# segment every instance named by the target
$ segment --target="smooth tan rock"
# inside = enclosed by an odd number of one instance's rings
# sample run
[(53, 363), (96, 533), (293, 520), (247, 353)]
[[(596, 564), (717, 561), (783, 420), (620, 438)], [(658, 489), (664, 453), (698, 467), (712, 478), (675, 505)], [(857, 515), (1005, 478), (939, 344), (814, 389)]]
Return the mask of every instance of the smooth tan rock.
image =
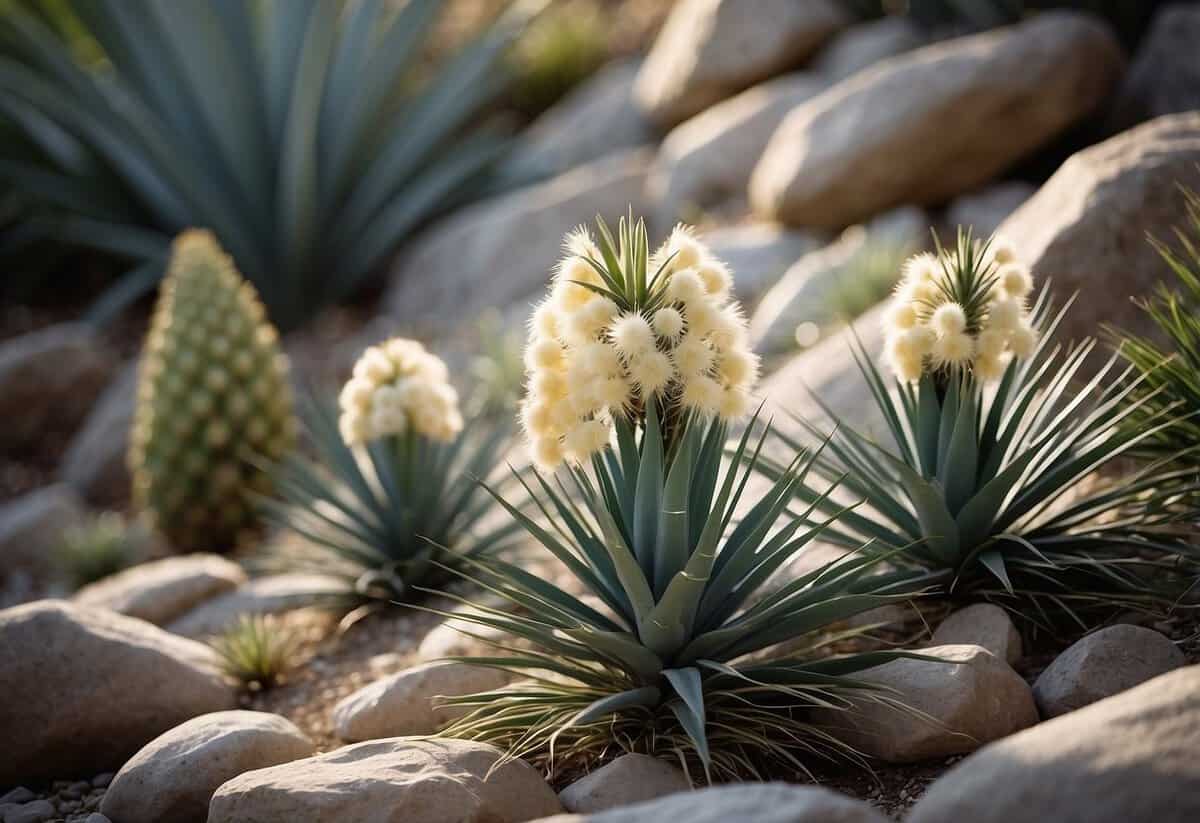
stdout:
[(437, 698), (464, 695), (496, 689), (509, 682), (510, 677), (500, 670), (457, 663), (430, 663), (410, 668), (370, 684), (343, 699), (333, 710), (333, 719), (336, 733), (341, 740), (351, 742), (399, 736), (432, 734), (450, 721), (465, 714), (463, 710), (440, 705)]
[(650, 158), (649, 151), (635, 149), (598, 160), (547, 181), (486, 200), (457, 212), (430, 227), (399, 259), (391, 272), (391, 284), (382, 301), (393, 322), (411, 331), (443, 336), (473, 321), (488, 307), (503, 307), (542, 293), (561, 254), (563, 235), (580, 224), (593, 225), (598, 214), (612, 225), (631, 208), (635, 214), (645, 213), (644, 181)]
[(67, 529), (84, 523), (87, 516), (87, 509), (80, 497), (71, 487), (64, 484), (54, 484), (19, 496), (0, 505), (0, 577), (18, 571), (25, 571), (41, 576), (54, 571), (55, 554)]
[(888, 60), (855, 75), (797, 108), (785, 119), (771, 139), (750, 180), (750, 202), (757, 215), (795, 225), (840, 228), (900, 204), (933, 205), (970, 190), (991, 179), (1100, 107), (1118, 80), (1124, 64), (1121, 49), (1106, 26), (1089, 15), (1057, 11), (1039, 15), (1024, 23), (929, 46)]
[(1147, 239), (1149, 235), (1175, 248), (1174, 228), (1186, 224), (1185, 200), (1180, 187), (1200, 190), (1200, 112), (1163, 116), (1078, 153), (1066, 161), (1038, 192), (1000, 226), (999, 232), (1015, 245), (1019, 258), (1030, 266), (1037, 282), (1051, 281), (1059, 301), (1079, 295), (1056, 334), (1063, 343), (1096, 334), (1104, 323), (1135, 333), (1154, 333), (1155, 327), (1130, 298), (1147, 296), (1160, 280), (1174, 277)]
[(312, 573), (286, 573), (248, 580), (239, 586), (201, 604), (168, 623), (166, 627), (171, 632), (188, 637), (201, 638), (220, 634), (233, 625), (244, 615), (259, 614), (274, 614), (312, 605), (319, 605), (345, 593), (345, 583), (339, 579)]
[(945, 663), (901, 658), (858, 674), (859, 678), (894, 689), (892, 696), (920, 714), (896, 710), (896, 706), (862, 701), (852, 713), (822, 710), (815, 714), (834, 736), (872, 757), (895, 763), (914, 762), (972, 751), (1037, 723), (1038, 715), (1029, 686), (1006, 663), (975, 645), (948, 645), (923, 649), (919, 653), (940, 658)]
[(671, 820), (686, 823), (732, 823), (736, 821), (750, 823), (885, 823), (886, 818), (869, 805), (824, 788), (776, 783), (747, 783), (673, 794), (659, 799), (595, 813), (555, 815), (537, 823), (664, 823)]
[(829, 81), (812, 73), (798, 72), (773, 79), (746, 90), (703, 111), (675, 127), (662, 142), (647, 182), (648, 190), (656, 205), (656, 226), (665, 231), (677, 220), (691, 221), (698, 213), (731, 199), (745, 198), (746, 182), (777, 127), (795, 107), (826, 89)]
[(489, 626), (474, 624), (461, 619), (449, 618), (425, 634), (418, 648), (417, 657), (424, 662), (437, 662), (449, 657), (488, 654), (490, 648), (481, 638), (497, 640), (508, 636), (506, 631)]
[(0, 450), (27, 448), (33, 439), (57, 431), (72, 431), (89, 412), (93, 403), (108, 383), (118, 364), (116, 355), (92, 327), (68, 322), (0, 342), (0, 419), (5, 421), (0, 430)]
[(1130, 823), (1137, 820), (1158, 823), (1188, 823), (1200, 819), (1200, 743), (1200, 666), (1190, 666), (1156, 678), (1140, 686), (994, 743), (969, 757), (934, 783), (910, 813), (906, 823), (1012, 823), (1016, 821), (1054, 821), (1058, 823)]
[(122, 823), (205, 823), (211, 796), (222, 783), (245, 772), (305, 758), (315, 753), (313, 742), (288, 720), (275, 714), (252, 711), (223, 711), (196, 717), (164, 733), (146, 745), (121, 768), (106, 791), (100, 805), (102, 813)]
[(756, 0), (752, 4), (737, 0), (683, 0), (674, 6), (640, 71), (635, 86), (635, 99), (649, 118), (665, 129), (744, 89), (789, 68), (799, 65), (833, 34), (851, 21), (841, 5), (830, 0)]
[(1200, 7), (1193, 3), (1178, 3), (1163, 7), (1156, 13), (1149, 29), (1142, 38), (1114, 102), (1107, 123), (1110, 133), (1115, 133), (1160, 116), (1200, 109), (1200, 50), (1195, 45), (1200, 42)]
[(521, 760), (511, 760), (492, 770), (501, 752), (485, 744), (456, 740), (394, 738), (361, 743), (299, 761), (249, 772), (224, 783), (213, 796), (207, 823), (275, 823), (285, 821), (313, 823), (516, 823), (557, 813), (562, 809), (554, 793), (532, 766)]
[(503, 167), (507, 172), (518, 175), (563, 173), (578, 165), (591, 162), (614, 152), (651, 143), (655, 138), (653, 130), (633, 100), (633, 84), (641, 63), (638, 59), (627, 59), (605, 65), (543, 114), (521, 133), (512, 154)]
[(159, 625), (168, 623), (198, 605), (238, 586), (246, 581), (246, 574), (238, 564), (214, 554), (196, 554), (166, 558), (141, 564), (81, 588), (72, 599), (78, 604), (105, 608)]
[(570, 813), (592, 813), (643, 802), (679, 792), (692, 790), (691, 783), (681, 770), (661, 759), (642, 754), (632, 753), (623, 755), (572, 783), (559, 793), (559, 800)]
[(1013, 665), (1021, 658), (1023, 651), (1021, 637), (1005, 609), (993, 604), (979, 603), (955, 611), (942, 622), (934, 633), (930, 645), (935, 646), (969, 644), (980, 646), (999, 659)]
[(1074, 711), (1097, 701), (1120, 693), (1186, 664), (1186, 657), (1167, 637), (1149, 628), (1121, 624), (1100, 629), (1084, 637), (1060, 654), (1039, 676), (1033, 687), (1033, 693), (1043, 719)]
[(217, 671), (215, 655), (207, 646), (169, 634), (144, 621), (61, 601), (39, 601), (0, 612), (0, 695), (0, 750), (20, 755), (0, 758), (0, 786), (26, 780), (91, 775), (116, 768), (152, 738), (196, 715), (233, 708), (237, 697)]

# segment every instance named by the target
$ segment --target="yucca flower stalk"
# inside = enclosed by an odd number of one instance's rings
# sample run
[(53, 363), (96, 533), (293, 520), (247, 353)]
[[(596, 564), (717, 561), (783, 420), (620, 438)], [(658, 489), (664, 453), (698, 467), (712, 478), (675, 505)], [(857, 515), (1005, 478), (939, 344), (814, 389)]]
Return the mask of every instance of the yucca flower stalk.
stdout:
[[(743, 371), (722, 368), (725, 357), (746, 356), (740, 310), (729, 298), (729, 275), (690, 234), (679, 229), (659, 252), (649, 256), (645, 225), (622, 220), (616, 242), (601, 221), (597, 246), (582, 230), (568, 236), (568, 256), (560, 267), (552, 298), (534, 313), (525, 417), (536, 456), (566, 457), (556, 476), (534, 469), (520, 478), (542, 517), (522, 512), (493, 490), (497, 499), (536, 540), (566, 567), (578, 589), (567, 590), (507, 562), (472, 562), (467, 577), (518, 607), (513, 611), (475, 606), (457, 617), (508, 632), (528, 644), (528, 650), (497, 643), (502, 653), (463, 661), (506, 669), (527, 678), (507, 688), (448, 701), (471, 711), (444, 731), (444, 735), (487, 741), (542, 765), (550, 774), (628, 749), (676, 759), (696, 777), (725, 778), (758, 773), (771, 762), (805, 770), (807, 756), (855, 755), (811, 721), (810, 708), (850, 708), (852, 700), (892, 699), (852, 674), (891, 657), (889, 652), (823, 659), (818, 651), (837, 635), (821, 635), (836, 622), (885, 603), (906, 599), (921, 587), (921, 574), (876, 576), (881, 557), (856, 555), (781, 581), (777, 572), (804, 551), (821, 529), (787, 513), (793, 493), (813, 464), (813, 455), (801, 451), (761, 499), (743, 500), (762, 442), (745, 429), (729, 462), (723, 462), (729, 425), (744, 412), (752, 385)], [(580, 374), (565, 391), (546, 391), (546, 373), (571, 374), (580, 352), (595, 353), (587, 362), (605, 374)], [(577, 396), (576, 391), (603, 386), (603, 380), (625, 381), (621, 393)], [(802, 648), (787, 655), (750, 657), (786, 640)], [(574, 319), (591, 306), (603, 307), (604, 320), (587, 325)], [(595, 440), (573, 436), (582, 427), (598, 430)], [(560, 348), (554, 357), (542, 358), (548, 339)], [(533, 411), (548, 405), (547, 424)], [(734, 512), (745, 502), (746, 514), (735, 523)]]
[[(824, 539), (852, 548), (869, 539), (877, 552), (905, 547), (892, 562), (941, 574), (951, 597), (994, 601), (1037, 626), (1056, 631), (1085, 629), (1124, 609), (1159, 611), (1170, 607), (1195, 577), (1197, 555), (1177, 500), (1188, 479), (1166, 461), (1152, 463), (1130, 478), (1093, 478), (1116, 459), (1178, 425), (1174, 406), (1133, 396), (1144, 380), (1117, 368), (1115, 356), (1084, 380), (1084, 365), (1097, 346), (1093, 339), (1065, 348), (1054, 342), (1054, 332), (1069, 304), (1056, 312), (1045, 290), (1026, 308), (1032, 282), (1005, 244), (978, 243), (961, 233), (956, 248), (912, 260), (887, 316), (887, 353), (896, 378), (889, 382), (858, 343), (853, 352), (892, 442), (879, 444), (827, 412), (836, 427), (832, 435), (810, 421), (799, 421), (810, 437), (828, 440), (812, 474), (825, 478), (843, 478), (844, 488), (870, 509), (847, 513), (824, 531)], [(796, 497), (825, 513), (835, 509), (816, 484), (796, 484)], [(787, 467), (763, 460), (768, 477), (783, 477)], [(906, 349), (909, 338), (924, 334), (925, 348)], [(779, 435), (787, 445), (798, 448), (805, 439)], [(914, 284), (924, 284), (914, 302)], [(1138, 428), (1124, 425), (1137, 416)]]
[(496, 504), (477, 482), (495, 471), (512, 440), (510, 424), (480, 417), (465, 425), (445, 364), (415, 341), (394, 338), (366, 349), (339, 397), (340, 417), (310, 398), (305, 421), (316, 458), (296, 455), (281, 463), (275, 474), (279, 498), (263, 501), (269, 519), (305, 538), (305, 544), (277, 550), (269, 560), (271, 565), (344, 577), (349, 592), (372, 601), (410, 600), (417, 585), (436, 585), (446, 580), (446, 571), (465, 558), (508, 548), (520, 530), (506, 518), (489, 518)]
[(1160, 281), (1153, 295), (1139, 303), (1166, 342), (1165, 346), (1148, 337), (1125, 335), (1119, 330), (1110, 330), (1110, 338), (1141, 378), (1131, 396), (1142, 401), (1126, 424), (1132, 431), (1144, 428), (1151, 417), (1166, 406), (1175, 405), (1182, 416), (1177, 425), (1162, 429), (1139, 445), (1138, 454), (1154, 459), (1177, 456), (1181, 462), (1200, 472), (1200, 355), (1200, 197), (1190, 190), (1185, 190), (1186, 225), (1174, 229), (1180, 250), (1175, 251), (1159, 239), (1150, 239), (1174, 279), (1171, 284)]

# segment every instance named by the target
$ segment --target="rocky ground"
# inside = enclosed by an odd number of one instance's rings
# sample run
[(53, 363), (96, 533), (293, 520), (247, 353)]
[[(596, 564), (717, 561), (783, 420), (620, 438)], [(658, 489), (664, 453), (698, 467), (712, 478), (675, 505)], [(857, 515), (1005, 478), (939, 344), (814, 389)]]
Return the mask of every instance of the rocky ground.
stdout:
[[(865, 712), (862, 728), (840, 730), (873, 761), (872, 771), (816, 764), (812, 774), (824, 788), (755, 784), (658, 798), (683, 788), (675, 767), (629, 756), (586, 775), (562, 775), (551, 785), (522, 761), (493, 770), (496, 752), (467, 743), (416, 740), (448, 719), (431, 697), (491, 687), (490, 673), (427, 664), (464, 648), (464, 639), (433, 614), (391, 607), (339, 629), (337, 617), (299, 605), (328, 582), (301, 573), (255, 577), (251, 555), (162, 557), (72, 594), (52, 562), (63, 530), (107, 509), (127, 510), (129, 479), (123, 463), (134, 398), (134, 364), (149, 309), (144, 303), (101, 332), (78, 324), (82, 300), (1, 308), (0, 322), (0, 650), (0, 821), (90, 823), (363, 820), (385, 807), (407, 820), (529, 820), (568, 811), (602, 823), (665, 818), (936, 823), (1038, 819), (1172, 823), (1200, 819), (1200, 624), (1192, 617), (1114, 623), (1087, 636), (1024, 646), (1005, 615), (987, 607), (889, 617), (885, 637), (944, 659), (943, 667), (890, 663), (874, 674), (940, 723), (918, 724)], [(571, 225), (635, 210), (661, 235), (682, 218), (699, 224), (710, 247), (734, 269), (755, 347), (769, 367), (761, 390), (771, 409), (816, 414), (807, 385), (857, 425), (874, 425), (832, 305), (859, 305), (857, 332), (870, 353), (883, 346), (877, 303), (888, 284), (867, 283), (872, 266), (886, 268), (960, 224), (1003, 233), (1060, 298), (1080, 292), (1062, 335), (1077, 339), (1108, 323), (1145, 331), (1146, 320), (1127, 298), (1147, 293), (1164, 269), (1145, 235), (1166, 239), (1184, 217), (1179, 185), (1200, 189), (1200, 6), (1163, 9), (1134, 54), (1125, 54), (1105, 22), (1080, 13), (1039, 14), (1016, 26), (965, 37), (918, 27), (902, 17), (856, 23), (835, 3), (763, 2), (752, 15), (730, 1), (685, 0), (646, 54), (621, 55), (531, 126), (510, 161), (515, 170), (541, 169), (543, 181), (448, 214), (400, 251), (380, 290), (284, 341), (298, 377), (317, 384), (335, 384), (363, 346), (397, 330), (426, 339), (458, 368), (478, 343), (478, 315), (489, 309), (517, 333)], [(292, 670), (273, 688), (247, 691), (221, 678), (206, 639), (248, 614), (276, 613), (299, 639)], [(797, 348), (797, 328), (812, 327), (811, 348)]]

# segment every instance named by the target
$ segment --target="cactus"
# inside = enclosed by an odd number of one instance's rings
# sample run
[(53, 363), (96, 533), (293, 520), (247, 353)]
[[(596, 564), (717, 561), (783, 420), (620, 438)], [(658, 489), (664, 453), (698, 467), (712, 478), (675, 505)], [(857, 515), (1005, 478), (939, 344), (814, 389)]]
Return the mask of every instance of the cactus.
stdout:
[(294, 443), (297, 429), (287, 363), (254, 288), (241, 277), (210, 231), (190, 230), (177, 236), (144, 349), (137, 392), (137, 406), (128, 457), (135, 505), (147, 516), (150, 524), (180, 550), (231, 548), (253, 530), (256, 511), (247, 492), (267, 493), (269, 477), (258, 468), (283, 456)]

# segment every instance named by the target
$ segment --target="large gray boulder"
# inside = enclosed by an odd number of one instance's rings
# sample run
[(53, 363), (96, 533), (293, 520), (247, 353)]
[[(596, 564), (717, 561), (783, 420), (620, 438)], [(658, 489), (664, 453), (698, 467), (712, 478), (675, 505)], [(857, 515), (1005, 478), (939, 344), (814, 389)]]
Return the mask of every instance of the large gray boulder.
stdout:
[(159, 734), (199, 714), (233, 708), (237, 700), (233, 689), (221, 679), (212, 650), (201, 644), (172, 635), (145, 622), (103, 610), (54, 601), (39, 601), (0, 612), (0, 695), (0, 749), (7, 753), (0, 761), (0, 786), (53, 777), (88, 776), (120, 766), (127, 758)]
[(635, 87), (635, 98), (649, 118), (664, 130), (738, 92), (804, 61), (833, 34), (849, 24), (850, 17), (841, 4), (828, 0), (757, 0), (752, 4), (739, 0), (683, 0), (675, 5), (640, 70)]
[(562, 808), (553, 791), (531, 765), (517, 758), (497, 765), (502, 752), (484, 743), (447, 739), (394, 738), (356, 744), (302, 760), (248, 772), (226, 782), (216, 792), (210, 805), (208, 823), (273, 823), (284, 820), (323, 823), (515, 823), (558, 813)]
[(1038, 723), (1038, 713), (1028, 684), (1002, 660), (975, 645), (949, 645), (926, 648), (919, 653), (935, 657), (936, 661), (901, 658), (860, 673), (856, 677), (887, 688), (889, 696), (912, 711), (900, 710), (892, 703), (869, 700), (858, 701), (852, 711), (821, 710), (816, 714), (833, 735), (862, 753), (892, 763), (912, 762), (968, 752)]
[(1113, 104), (1107, 124), (1110, 131), (1114, 133), (1163, 115), (1200, 109), (1200, 21), (1200, 5), (1193, 3), (1181, 3), (1163, 7), (1157, 12), (1134, 57)]
[(1200, 691), (1200, 666), (1191, 666), (1161, 676), (1131, 690), (1011, 736), (972, 755), (934, 783), (908, 816), (907, 823), (1011, 823), (1015, 821), (1054, 821), (1058, 823), (1130, 823), (1137, 820), (1158, 823), (1188, 823), (1200, 819)]
[(264, 712), (235, 710), (206, 714), (183, 723), (155, 738), (124, 764), (109, 786), (100, 805), (103, 814), (121, 823), (206, 823), (211, 796), (222, 783), (245, 772), (305, 758), (315, 753), (313, 742), (286, 718)]
[(869, 805), (821, 787), (792, 785), (780, 783), (747, 783), (702, 789), (698, 791), (672, 794), (659, 799), (594, 813), (559, 815), (541, 820), (536, 823), (658, 823), (662, 821), (685, 821), (689, 823), (730, 823), (735, 820), (750, 823), (885, 823), (886, 818)]
[(1049, 718), (1073, 711), (1100, 700), (1117, 694), (1186, 664), (1186, 657), (1167, 637), (1149, 628), (1124, 624), (1119, 624), (1098, 630), (1082, 638), (1060, 654), (1039, 676), (1033, 687), (1033, 693), (1042, 717)]
[(579, 814), (600, 812), (610, 809), (648, 801), (679, 792), (689, 791), (692, 787), (686, 775), (675, 766), (661, 759), (638, 753), (629, 753), (619, 757), (572, 783), (560, 792), (559, 799), (568, 811)]
[(545, 182), (478, 203), (436, 223), (401, 256), (391, 273), (392, 284), (382, 299), (391, 320), (412, 333), (445, 334), (459, 329), (489, 307), (504, 307), (542, 290), (549, 280), (552, 268), (561, 256), (563, 235), (578, 224), (593, 224), (598, 213), (612, 224), (631, 207), (636, 215), (644, 212), (644, 178), (651, 157), (648, 151), (630, 150), (588, 164)]
[(883, 60), (912, 50), (924, 44), (927, 36), (905, 15), (889, 15), (877, 20), (857, 24), (840, 32), (817, 54), (808, 67), (832, 82), (840, 81)]
[(85, 586), (75, 593), (72, 599), (82, 605), (101, 607), (162, 626), (206, 601), (235, 588), (246, 581), (246, 574), (239, 565), (218, 555), (201, 553), (192, 555), (169, 557), (137, 565)]
[(1148, 295), (1160, 279), (1171, 280), (1171, 272), (1147, 239), (1148, 235), (1174, 246), (1173, 228), (1185, 225), (1186, 211), (1181, 186), (1200, 191), (1200, 112), (1164, 116), (1073, 155), (1030, 199), (1001, 225), (999, 232), (1014, 244), (1020, 260), (1030, 266), (1037, 282), (1051, 281), (1060, 301), (1078, 293), (1078, 298), (1064, 319), (1057, 336), (1064, 342), (1097, 334), (1105, 323), (1133, 332), (1152, 332), (1155, 326), (1129, 298)]
[(776, 78), (748, 89), (701, 112), (675, 127), (664, 139), (655, 158), (647, 184), (656, 209), (656, 226), (666, 231), (675, 220), (690, 220), (697, 213), (735, 198), (745, 198), (746, 182), (777, 127), (795, 107), (825, 90), (829, 84), (822, 77), (808, 72), (799, 72)]
[(349, 742), (400, 736), (433, 734), (448, 722), (465, 714), (465, 710), (441, 704), (439, 699), (494, 690), (506, 684), (512, 679), (502, 670), (459, 663), (427, 663), (407, 669), (371, 683), (346, 697), (334, 707), (333, 716), (335, 731), (340, 739)]
[(650, 143), (655, 139), (653, 130), (633, 101), (633, 86), (640, 64), (639, 60), (627, 59), (604, 66), (537, 119), (521, 133), (511, 155), (504, 165), (504, 172), (517, 176), (558, 174), (617, 151)]
[(0, 450), (18, 449), (53, 430), (71, 432), (83, 418), (106, 385), (117, 365), (116, 355), (93, 328), (80, 324), (61, 324), (0, 342), (0, 419), (5, 421), (0, 430)]
[(792, 224), (840, 228), (902, 203), (937, 204), (988, 181), (1099, 108), (1120, 77), (1124, 62), (1120, 47), (1105, 24), (1084, 14), (1058, 12), (1039, 15), (1030, 21), (978, 35), (953, 39), (890, 59), (857, 74), (797, 108), (783, 122), (770, 141), (750, 181), (750, 203), (758, 215)]

